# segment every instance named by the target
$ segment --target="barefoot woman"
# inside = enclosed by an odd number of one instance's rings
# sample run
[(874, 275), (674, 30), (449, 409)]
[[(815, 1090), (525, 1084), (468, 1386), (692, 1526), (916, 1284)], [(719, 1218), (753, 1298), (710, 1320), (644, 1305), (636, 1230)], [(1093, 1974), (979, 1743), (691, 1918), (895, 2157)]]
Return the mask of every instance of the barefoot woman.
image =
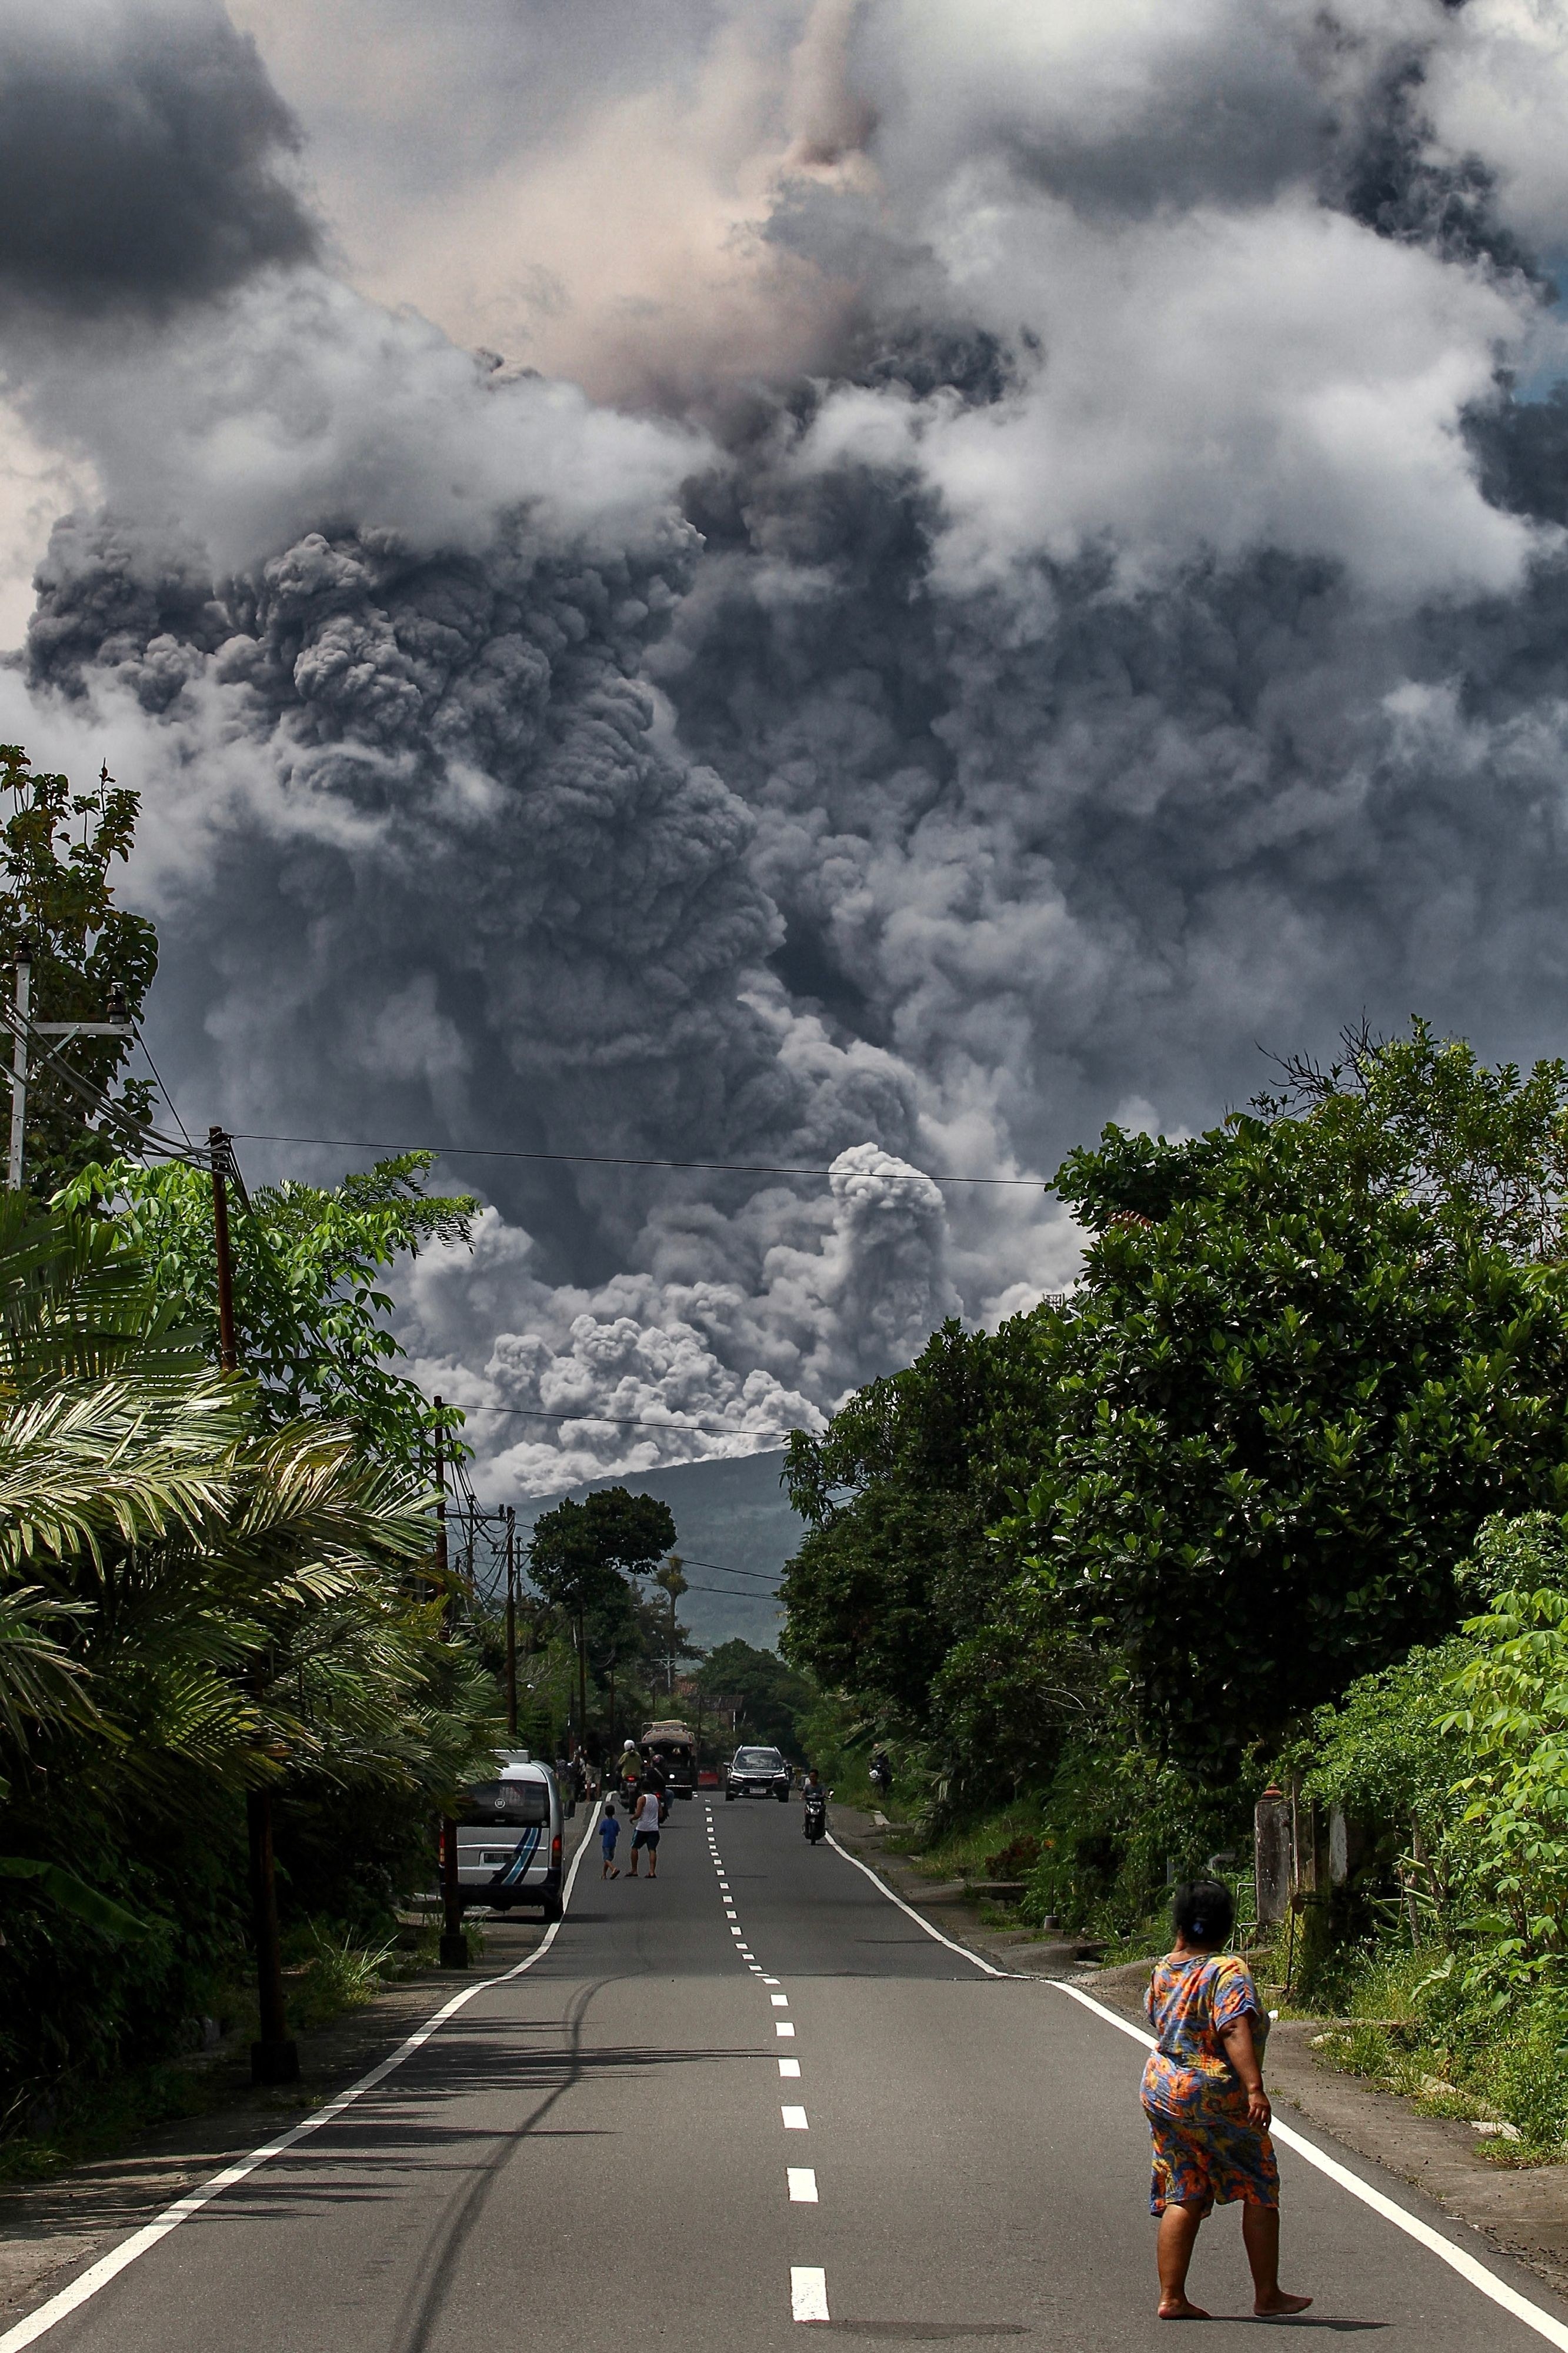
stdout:
[(1209, 2317), (1184, 2293), (1198, 2227), (1215, 2203), (1243, 2202), (1243, 2235), (1259, 2316), (1301, 2312), (1312, 2299), (1286, 2294), (1279, 2287), (1279, 2184), (1259, 2064), (1268, 2025), (1246, 1963), (1224, 1952), (1235, 1918), (1230, 1891), (1212, 1880), (1178, 1886), (1173, 1902), (1174, 1947), (1155, 1968), (1146, 2006), (1157, 2045), (1146, 2064), (1142, 2096), (1154, 2142), (1151, 2210), (1158, 2219), (1159, 2316), (1173, 2319)]

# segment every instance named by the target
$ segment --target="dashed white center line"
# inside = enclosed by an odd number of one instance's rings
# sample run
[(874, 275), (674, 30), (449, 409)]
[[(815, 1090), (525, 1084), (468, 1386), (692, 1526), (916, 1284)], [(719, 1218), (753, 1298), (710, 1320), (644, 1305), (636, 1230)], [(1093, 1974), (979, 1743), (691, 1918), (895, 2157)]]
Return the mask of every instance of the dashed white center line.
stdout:
[(781, 2114), (784, 2129), (805, 2131), (809, 2129), (805, 2108), (802, 2105), (781, 2105)]
[(774, 1978), (764, 1978), (764, 1983), (771, 1986), (774, 1986), (778, 1985), (780, 1981)]
[(795, 2033), (795, 2027), (792, 2021), (777, 2021), (775, 2024), (775, 2035), (781, 2038), (793, 2038)]
[(788, 2008), (788, 1998), (781, 1993), (775, 1993), (770, 1996), (771, 2005), (776, 2009)]
[(785, 2079), (798, 2079), (801, 2074), (801, 2064), (798, 2059), (791, 2056), (780, 2056), (777, 2063), (780, 2077)]
[(795, 2321), (803, 2323), (826, 2322), (829, 2318), (825, 2270), (818, 2267), (791, 2266), (792, 2315)]
[(819, 2203), (815, 2169), (807, 2168), (787, 2168), (787, 2171), (790, 2202)]

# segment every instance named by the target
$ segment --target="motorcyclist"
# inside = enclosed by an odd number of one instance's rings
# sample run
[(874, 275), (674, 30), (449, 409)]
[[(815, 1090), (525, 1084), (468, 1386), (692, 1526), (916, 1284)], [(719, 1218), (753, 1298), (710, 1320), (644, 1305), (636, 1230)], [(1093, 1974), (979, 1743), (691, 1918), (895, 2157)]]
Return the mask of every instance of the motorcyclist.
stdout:
[(889, 1795), (893, 1782), (893, 1775), (890, 1761), (884, 1748), (879, 1744), (870, 1761), (868, 1777), (879, 1796), (884, 1799)]
[(817, 1769), (814, 1767), (808, 1771), (802, 1789), (804, 1833), (809, 1842), (814, 1842), (826, 1828), (826, 1810), (827, 1792), (822, 1783)]

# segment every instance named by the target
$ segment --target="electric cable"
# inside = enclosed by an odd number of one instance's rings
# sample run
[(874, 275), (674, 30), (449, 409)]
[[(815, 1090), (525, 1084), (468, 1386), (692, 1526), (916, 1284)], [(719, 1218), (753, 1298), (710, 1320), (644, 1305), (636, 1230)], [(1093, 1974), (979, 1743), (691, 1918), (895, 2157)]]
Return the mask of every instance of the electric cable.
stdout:
[(163, 1081), (140, 1025), (132, 1018), (132, 1029), (135, 1039), (147, 1061), (159, 1092), (167, 1104), (188, 1148), (194, 1153), (197, 1148), (188, 1134), (173, 1094)]
[(790, 1165), (721, 1163), (598, 1154), (528, 1151), (512, 1148), (379, 1143), (366, 1140), (275, 1134), (236, 1131), (237, 1139), (281, 1145), (319, 1146), (394, 1155), (416, 1152), (448, 1157), (474, 1156), (521, 1162), (823, 1178), (868, 1173), (886, 1182), (1051, 1189), (1037, 1177), (951, 1174), (936, 1175), (922, 1171), (858, 1171)]
[(609, 1417), (583, 1412), (563, 1412), (482, 1404), (467, 1405), (456, 1400), (444, 1400), (464, 1415), (474, 1413), (498, 1414), (560, 1422), (579, 1422), (597, 1426), (652, 1428), (681, 1435), (685, 1433), (786, 1439), (795, 1433), (792, 1430), (776, 1430), (659, 1420), (643, 1417)]

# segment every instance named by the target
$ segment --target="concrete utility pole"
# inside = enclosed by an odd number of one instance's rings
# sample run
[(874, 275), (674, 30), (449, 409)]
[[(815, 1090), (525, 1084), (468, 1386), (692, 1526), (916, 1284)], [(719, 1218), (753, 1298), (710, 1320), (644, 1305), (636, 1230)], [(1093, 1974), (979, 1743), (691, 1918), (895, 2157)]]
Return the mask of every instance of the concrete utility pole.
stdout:
[(515, 1507), (508, 1505), (506, 1509), (507, 1598), (506, 1602), (506, 1686), (509, 1736), (515, 1745), (518, 1732), (516, 1622), (516, 1588)]
[[(256, 2084), (281, 2084), (300, 2080), (298, 2044), (288, 2033), (281, 1969), (280, 1933), (277, 1905), (272, 1792), (270, 1786), (247, 1790), (246, 1799), (248, 1860), (253, 1935), (256, 1946), (260, 2036), (251, 2046), (252, 2082)], [(220, 1126), (212, 1125), (208, 1134), (218, 1300), (220, 1364), (226, 1372), (238, 1369), (227, 1189), (230, 1174), (237, 1174), (229, 1136)]]
[[(457, 1820), (449, 1812), (443, 1818), (441, 1844), (443, 1910), (443, 1928), (439, 1947), (439, 1966), (447, 1968), (467, 1969), (468, 1959), (467, 1942), (463, 1930)], [(446, 1491), (446, 1456), (444, 1426), (437, 1420), (435, 1434), (437, 1492), (436, 1565), (442, 1588), (447, 1589), (448, 1566)], [(433, 1400), (438, 1415), (444, 1403), (438, 1395)], [(449, 1591), (447, 1597), (448, 1627), (452, 1620)]]
[(208, 1127), (216, 1269), (220, 1365), (226, 1371), (237, 1370), (238, 1357), (233, 1299), (232, 1255), (228, 1213), (227, 1182), (232, 1149), (226, 1132), (217, 1125)]
[(669, 1693), (673, 1697), (678, 1642), (677, 1607), (678, 1598), (689, 1589), (688, 1580), (683, 1577), (681, 1556), (674, 1553), (668, 1556), (663, 1568), (656, 1573), (655, 1581), (664, 1588), (669, 1599), (669, 1626), (668, 1668), (668, 1684)]
[(117, 983), (110, 987), (110, 1018), (105, 1021), (32, 1022), (30, 1017), (32, 944), (26, 937), (18, 942), (14, 959), (15, 979), (14, 1003), (16, 1018), (11, 1082), (12, 1095), (7, 1188), (19, 1192), (23, 1185), (26, 1099), (29, 1076), (28, 1039), (31, 1035), (57, 1037), (63, 1041), (82, 1035), (131, 1039), (135, 1031), (125, 1010), (123, 988)]
[(32, 947), (25, 936), (17, 944), (15, 960), (15, 1004), (16, 1025), (13, 1056), (12, 1097), (7, 1184), (14, 1192), (21, 1189), (22, 1182), (26, 1089), (28, 1073), (27, 1030), (29, 1017)]

